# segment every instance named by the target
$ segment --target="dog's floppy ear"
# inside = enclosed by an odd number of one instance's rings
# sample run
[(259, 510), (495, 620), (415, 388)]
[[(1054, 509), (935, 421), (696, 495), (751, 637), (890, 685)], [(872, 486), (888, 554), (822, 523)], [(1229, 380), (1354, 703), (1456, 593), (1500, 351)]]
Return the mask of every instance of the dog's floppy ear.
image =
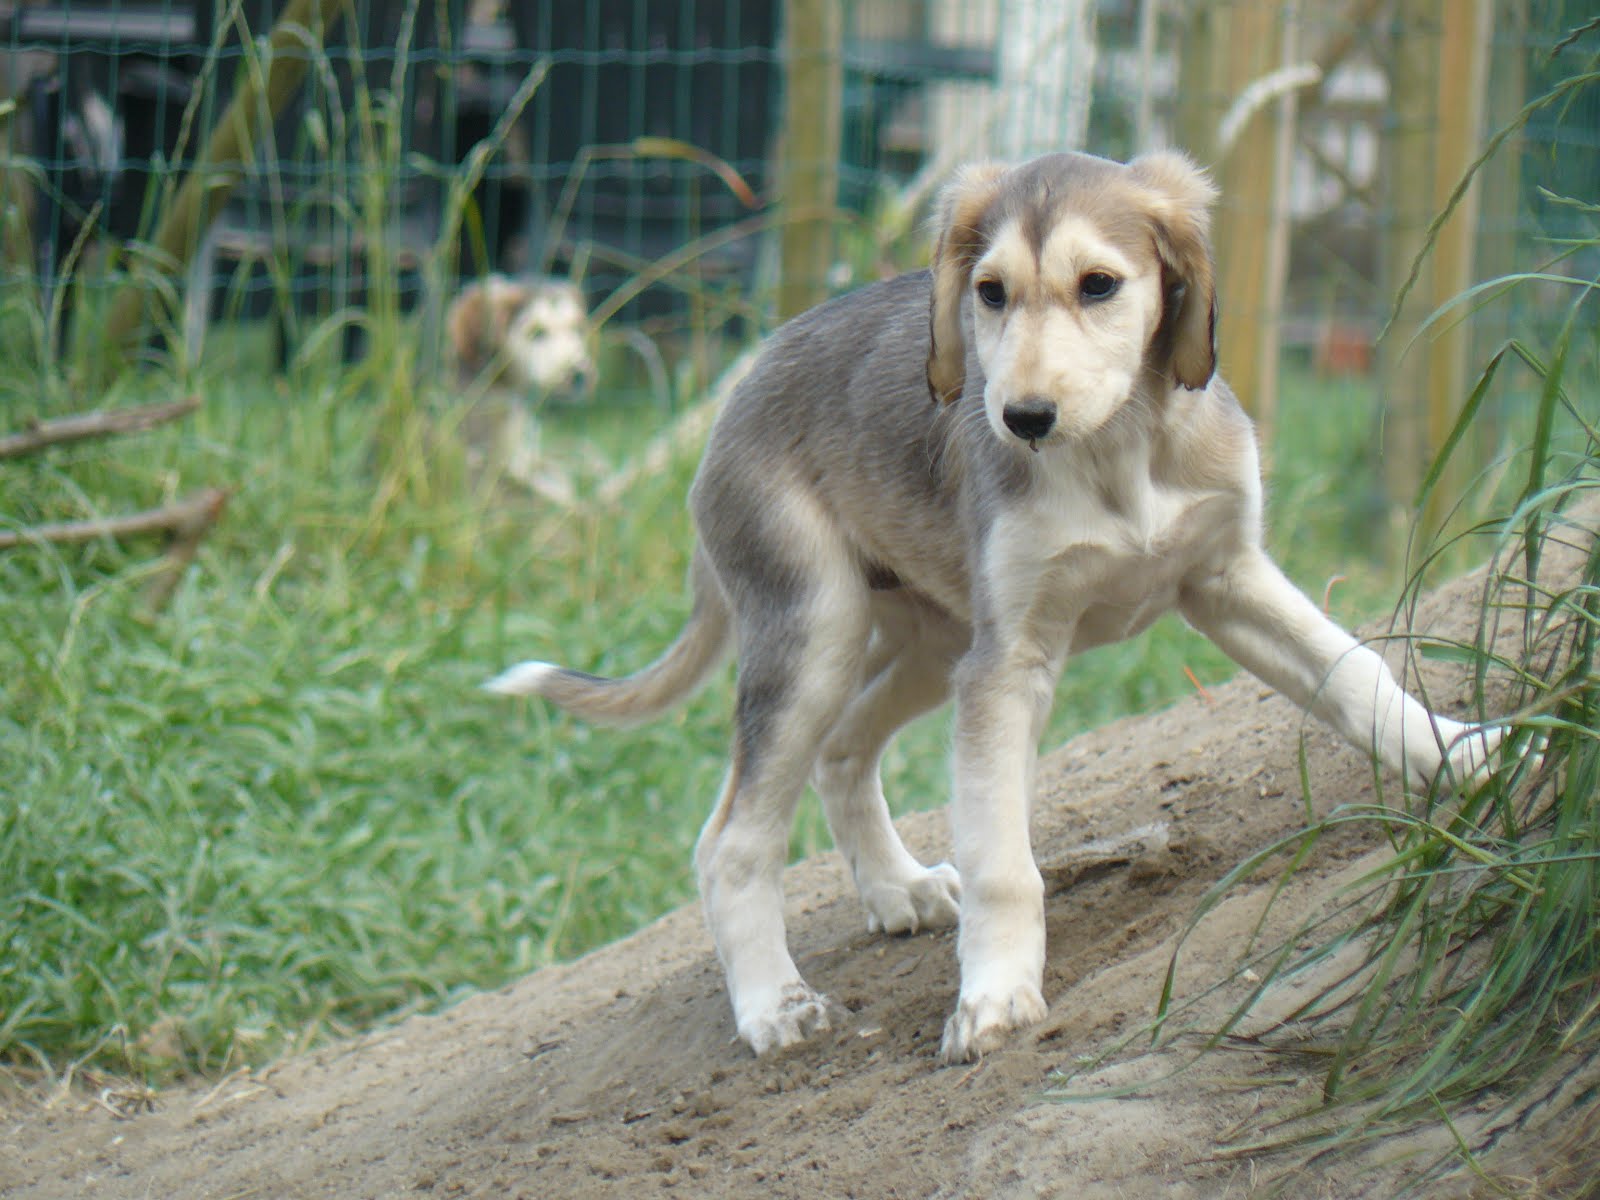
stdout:
[(1181, 153), (1164, 151), (1141, 156), (1130, 164), (1131, 175), (1147, 189), (1157, 252), (1163, 267), (1168, 308), (1163, 318), (1171, 348), (1171, 369), (1178, 384), (1190, 389), (1204, 389), (1216, 370), (1216, 298), (1213, 262), (1209, 242), (1210, 210), (1219, 193), (1204, 172)]
[(962, 327), (962, 301), (974, 263), (981, 252), (982, 234), (979, 226), (998, 190), (998, 182), (1007, 169), (1001, 164), (988, 163), (965, 167), (945, 188), (937, 208), (938, 236), (931, 264), (933, 277), (930, 316), (931, 343), (927, 363), (927, 380), (930, 394), (936, 402), (949, 403), (959, 399), (965, 380), (965, 346)]

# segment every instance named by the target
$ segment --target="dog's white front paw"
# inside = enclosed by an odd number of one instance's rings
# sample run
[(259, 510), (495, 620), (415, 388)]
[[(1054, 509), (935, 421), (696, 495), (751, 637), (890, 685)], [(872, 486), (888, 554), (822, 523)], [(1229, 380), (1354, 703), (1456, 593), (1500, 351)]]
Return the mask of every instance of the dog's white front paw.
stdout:
[(1487, 773), (1495, 751), (1507, 733), (1506, 726), (1486, 726), (1474, 728), (1463, 726), (1448, 747), (1446, 752), (1449, 769), (1455, 778), (1470, 785), (1480, 782)]
[[(1512, 731), (1510, 725), (1467, 725), (1444, 718), (1436, 718), (1439, 734), (1445, 745), (1445, 755), (1438, 769), (1439, 784), (1451, 784), (1458, 789), (1469, 790), (1483, 783), (1493, 770), (1497, 750), (1502, 742)], [(1417, 781), (1422, 788), (1432, 784), (1435, 780), (1424, 778)]]
[(830, 1029), (827, 997), (802, 982), (794, 982), (783, 987), (770, 1002), (752, 1005), (749, 1012), (741, 1011), (737, 1016), (738, 1034), (759, 1057), (803, 1043), (815, 1034)]
[(1005, 989), (980, 991), (975, 989), (970, 994), (964, 989), (956, 1010), (946, 1023), (939, 1056), (946, 1064), (972, 1061), (1001, 1046), (1014, 1032), (1036, 1025), (1046, 1017), (1047, 1009), (1039, 987), (1024, 982)]
[[(1484, 725), (1480, 726), (1461, 726), (1447, 749), (1448, 775), (1462, 791), (1469, 791), (1483, 785), (1497, 770), (1498, 762), (1503, 760), (1508, 767), (1517, 766), (1531, 774), (1542, 769), (1549, 740), (1545, 736), (1518, 729), (1511, 725)], [(1501, 747), (1508, 739), (1514, 739), (1504, 752)]]
[(869, 932), (903, 933), (914, 934), (920, 930), (952, 926), (958, 923), (961, 888), (959, 876), (954, 867), (946, 862), (920, 869), (918, 874), (901, 881), (875, 883), (862, 888), (862, 898), (868, 914), (867, 923)]

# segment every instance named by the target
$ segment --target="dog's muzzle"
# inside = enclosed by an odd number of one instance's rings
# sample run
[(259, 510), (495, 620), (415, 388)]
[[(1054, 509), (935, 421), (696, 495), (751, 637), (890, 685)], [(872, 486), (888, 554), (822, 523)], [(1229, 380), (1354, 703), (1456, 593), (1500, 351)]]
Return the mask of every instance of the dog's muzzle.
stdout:
[(1005, 405), (1002, 412), (1002, 419), (1005, 425), (1015, 436), (1031, 444), (1048, 436), (1056, 421), (1056, 406), (1050, 401), (1035, 397), (1031, 397)]
[(549, 395), (571, 401), (585, 400), (591, 397), (597, 384), (597, 373), (593, 365), (585, 361), (566, 366), (555, 372), (548, 373), (536, 383)]

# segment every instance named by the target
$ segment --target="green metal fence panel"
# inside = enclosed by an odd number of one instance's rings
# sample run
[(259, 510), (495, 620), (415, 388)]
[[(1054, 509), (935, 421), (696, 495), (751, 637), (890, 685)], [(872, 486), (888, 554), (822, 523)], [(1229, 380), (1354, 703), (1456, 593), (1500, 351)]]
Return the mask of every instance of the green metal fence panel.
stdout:
[[(407, 305), (486, 272), (573, 275), (607, 317), (669, 332), (706, 319), (708, 297), (748, 325), (766, 321), (781, 193), (784, 6), (758, 0), (345, 0), (327, 28), (305, 31), (306, 82), (281, 114), (254, 113), (251, 160), (208, 165), (233, 190), (214, 228), (197, 232), (175, 286), (192, 319), (310, 321), (366, 302), (379, 272)], [(242, 73), (259, 69), (265, 35), (287, 6), (274, 0), (0, 1), (0, 266), (9, 295), (69, 308), (119, 283), (224, 111)], [(1021, 0), (867, 0), (842, 7), (838, 256), (813, 268), (831, 291), (917, 262), (937, 181), (957, 162), (1003, 153), (1009, 126), (1030, 119), (1014, 90), (1047, 60), (1056, 24), (1094, 45), (1074, 60), (1091, 79), (1076, 95), (1085, 149), (1119, 157), (1183, 140), (1195, 117), (1225, 110), (1239, 95), (1203, 95), (1181, 70), (1196, 14), (1215, 7), (1136, 0), (1055, 6)], [(1369, 342), (1384, 322), (1394, 267), (1377, 261), (1387, 211), (1377, 151), (1389, 122), (1386, 46), (1405, 34), (1392, 5), (1296, 6), (1300, 46), (1345, 45), (1317, 86), (1304, 90), (1294, 141), (1292, 240), (1281, 325), (1286, 346), (1312, 354), (1332, 336)], [(1534, 266), (1565, 238), (1592, 231), (1593, 213), (1549, 194), (1593, 202), (1600, 188), (1600, 93), (1590, 86), (1537, 111), (1504, 153), (1507, 180), (1481, 216), (1482, 262)], [(1590, 17), (1578, 0), (1519, 0), (1497, 11), (1491, 56), (1489, 123), (1506, 120), (1594, 55), (1592, 36), (1561, 40)], [(532, 72), (541, 80), (515, 121), (503, 119)], [(498, 128), (503, 134), (476, 174), (472, 152)], [(1562, 271), (1593, 272), (1588, 250), (1563, 261)]]

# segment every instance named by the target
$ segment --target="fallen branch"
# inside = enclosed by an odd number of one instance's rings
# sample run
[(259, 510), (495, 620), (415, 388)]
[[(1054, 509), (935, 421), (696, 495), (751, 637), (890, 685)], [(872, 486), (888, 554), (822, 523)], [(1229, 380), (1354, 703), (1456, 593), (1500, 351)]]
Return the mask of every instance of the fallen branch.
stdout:
[(160, 566), (146, 587), (145, 601), (152, 612), (158, 612), (164, 608), (184, 571), (194, 559), (201, 542), (220, 517), (228, 499), (228, 492), (213, 488), (197, 494), (183, 503), (190, 506), (173, 527), (174, 537)]
[(104, 410), (35, 423), (23, 432), (0, 437), (0, 459), (14, 458), (33, 453), (52, 445), (145, 431), (181, 418), (196, 410), (201, 404), (200, 397), (192, 396), (180, 401), (119, 409)]
[(198, 541), (219, 517), (228, 500), (228, 493), (220, 489), (210, 488), (169, 505), (132, 514), (42, 525), (18, 530), (0, 530), (0, 551), (39, 542), (74, 543), (168, 531), (182, 544), (185, 540)]

